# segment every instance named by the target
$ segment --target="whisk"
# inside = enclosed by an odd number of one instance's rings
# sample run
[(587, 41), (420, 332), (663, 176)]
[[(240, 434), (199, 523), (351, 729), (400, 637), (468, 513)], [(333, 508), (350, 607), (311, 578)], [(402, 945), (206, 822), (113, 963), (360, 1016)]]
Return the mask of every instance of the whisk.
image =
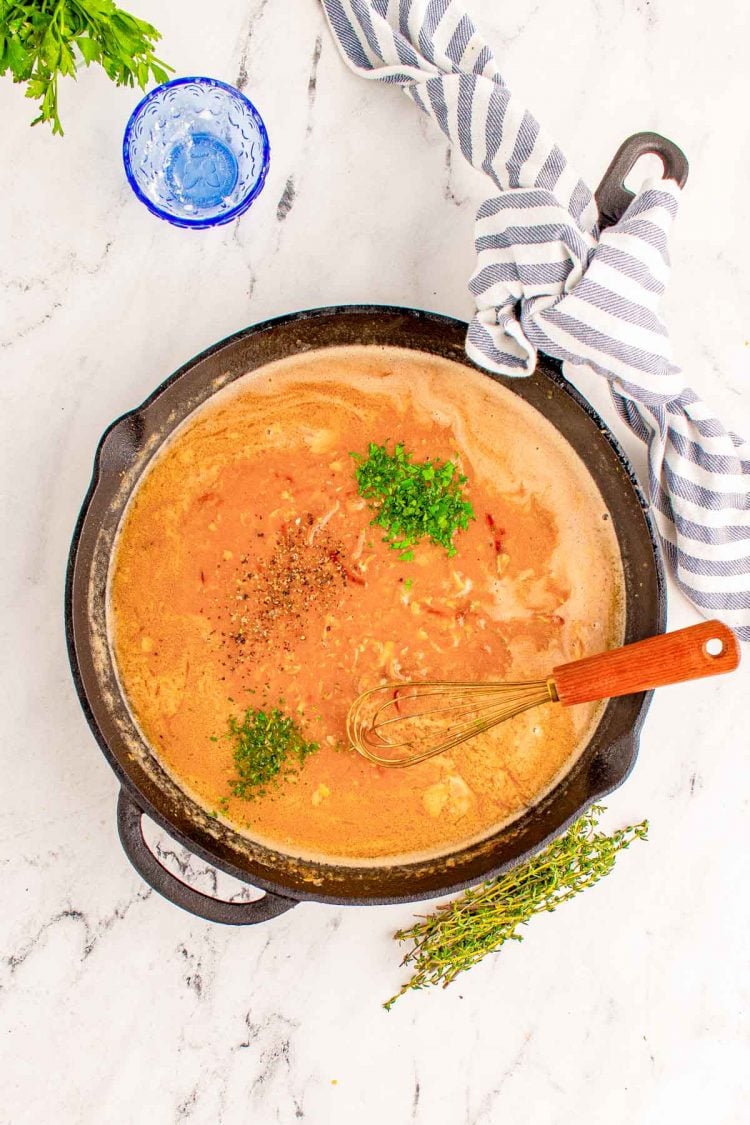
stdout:
[(739, 666), (739, 645), (733, 632), (719, 621), (710, 621), (555, 667), (548, 678), (538, 681), (469, 683), (431, 681), (386, 683), (361, 694), (352, 704), (347, 715), (347, 732), (351, 744), (367, 759), (380, 765), (397, 768), (416, 764), (455, 747), (526, 710), (551, 702), (567, 706), (645, 691), (662, 686), (729, 672)]

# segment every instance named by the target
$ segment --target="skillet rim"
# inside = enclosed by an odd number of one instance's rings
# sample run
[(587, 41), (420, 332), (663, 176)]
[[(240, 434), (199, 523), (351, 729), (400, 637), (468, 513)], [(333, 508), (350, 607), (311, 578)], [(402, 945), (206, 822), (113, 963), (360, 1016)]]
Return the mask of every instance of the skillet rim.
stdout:
[[(123, 424), (137, 423), (148, 409), (176, 383), (202, 363), (250, 336), (272, 332), (278, 327), (310, 320), (346, 317), (405, 317), (432, 325), (437, 331), (466, 332), (467, 322), (443, 314), (402, 306), (371, 304), (347, 304), (300, 310), (252, 324), (217, 342), (190, 359), (154, 389), (140, 404), (117, 417), (105, 430), (98, 442), (90, 481), (75, 526), (67, 564), (65, 588), (65, 626), (68, 655), (77, 695), (92, 733), (128, 797), (174, 839), (200, 858), (243, 882), (288, 899), (343, 905), (382, 905), (440, 897), (494, 877), (524, 861), (566, 830), (585, 810), (625, 782), (637, 759), (639, 737), (653, 693), (644, 693), (631, 727), (605, 749), (619, 751), (621, 764), (608, 779), (587, 793), (582, 804), (530, 848), (467, 878), (450, 879), (451, 865), (444, 864), (454, 852), (430, 860), (445, 876), (440, 885), (394, 894), (341, 895), (297, 885), (290, 887), (235, 864), (176, 826), (140, 789), (116, 755), (100, 727), (82, 677), (76, 644), (76, 598), (82, 536), (97, 492), (106, 481), (107, 470), (103, 463), (108, 438)], [(617, 461), (640, 507), (653, 558), (656, 595), (654, 631), (663, 632), (666, 618), (665, 584), (661, 554), (646, 497), (621, 446), (591, 404), (563, 375), (561, 363), (541, 355), (537, 369), (580, 408), (601, 434)], [(355, 874), (364, 871), (386, 873), (409, 870), (409, 864), (379, 864), (375, 869), (333, 864), (321, 865)], [(463, 351), (451, 358), (493, 379), (492, 374), (474, 365)], [(539, 808), (546, 797), (518, 820)], [(564, 777), (548, 796), (552, 797), (563, 783)], [(495, 835), (512, 830), (516, 821)], [(267, 848), (269, 855), (287, 856)], [(309, 866), (307, 861), (294, 861), (301, 867)], [(603, 723), (600, 719), (590, 743)], [(107, 707), (100, 695), (97, 705)], [(139, 481), (148, 462), (138, 472)]]

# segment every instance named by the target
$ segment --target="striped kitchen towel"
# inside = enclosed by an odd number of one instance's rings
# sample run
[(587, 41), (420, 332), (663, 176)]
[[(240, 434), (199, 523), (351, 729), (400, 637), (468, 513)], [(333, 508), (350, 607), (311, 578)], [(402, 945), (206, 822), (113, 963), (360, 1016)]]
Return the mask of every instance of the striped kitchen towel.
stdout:
[(492, 53), (454, 0), (322, 0), (330, 28), (348, 66), (363, 77), (401, 85), (420, 109), (427, 113), (474, 167), (485, 172), (499, 192), (486, 199), (477, 212), (475, 237), (477, 264), (469, 285), (477, 306), (466, 339), (467, 355), (485, 369), (511, 376), (526, 376), (534, 370), (537, 349), (568, 363), (589, 368), (607, 379), (618, 414), (648, 446), (650, 502), (663, 547), (682, 589), (704, 615), (721, 617), (744, 640), (750, 640), (750, 444), (726, 429), (688, 387), (673, 360), (668, 335), (657, 309), (669, 272), (667, 240), (681, 191), (673, 181), (647, 180), (621, 220), (601, 233), (593, 193), (575, 174), (560, 150), (505, 86)]

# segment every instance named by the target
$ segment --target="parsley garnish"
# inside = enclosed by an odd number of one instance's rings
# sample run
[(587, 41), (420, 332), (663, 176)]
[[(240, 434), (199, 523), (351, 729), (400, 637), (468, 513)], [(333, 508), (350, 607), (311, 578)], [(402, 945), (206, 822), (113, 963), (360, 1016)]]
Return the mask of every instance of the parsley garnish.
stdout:
[(118, 85), (146, 87), (151, 77), (157, 82), (166, 82), (170, 68), (154, 55), (153, 49), (161, 34), (153, 26), (117, 7), (113, 0), (0, 0), (0, 75), (10, 72), (14, 82), (27, 84), (26, 96), (40, 102), (40, 113), (31, 123), (50, 122), (54, 133), (62, 135), (63, 131), (58, 112), (58, 80), (60, 76), (76, 77), (77, 65), (100, 64), (110, 79)]
[(238, 776), (229, 783), (233, 795), (248, 800), (264, 796), (270, 784), (277, 785), (282, 778), (295, 773), (306, 757), (319, 749), (318, 743), (306, 740), (295, 720), (276, 708), (267, 711), (249, 708), (241, 720), (230, 716), (228, 737), (234, 742), (233, 759)]
[(393, 453), (389, 454), (386, 446), (370, 443), (367, 457), (354, 453), (350, 454), (358, 465), (355, 472), (360, 495), (366, 499), (375, 513), (371, 522), (385, 530), (384, 542), (400, 552), (401, 559), (407, 561), (413, 558), (412, 547), (425, 538), (445, 548), (449, 556), (457, 554), (453, 539), (456, 530), (467, 528), (470, 519), (476, 518), (471, 503), (463, 498), (463, 488), (467, 481), (451, 461), (427, 460), (416, 463), (401, 443), (395, 445)]

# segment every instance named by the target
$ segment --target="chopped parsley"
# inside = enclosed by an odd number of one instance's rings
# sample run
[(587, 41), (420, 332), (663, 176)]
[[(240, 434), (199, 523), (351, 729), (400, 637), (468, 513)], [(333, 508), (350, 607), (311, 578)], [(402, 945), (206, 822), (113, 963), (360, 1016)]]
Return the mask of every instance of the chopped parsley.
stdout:
[(266, 795), (269, 785), (277, 786), (283, 778), (295, 773), (308, 756), (319, 749), (318, 742), (306, 741), (296, 721), (277, 708), (266, 710), (249, 708), (241, 719), (230, 716), (228, 737), (234, 744), (233, 757), (237, 775), (230, 783), (232, 795), (243, 799), (250, 800)]
[(460, 474), (454, 462), (434, 460), (415, 461), (400, 442), (390, 454), (386, 446), (370, 443), (366, 457), (356, 453), (351, 454), (357, 466), (355, 472), (359, 493), (375, 512), (371, 523), (386, 530), (383, 541), (399, 552), (402, 560), (408, 561), (413, 558), (412, 547), (425, 538), (446, 549), (449, 557), (457, 553), (453, 540), (456, 530), (467, 528), (469, 520), (476, 518), (471, 503), (463, 497), (467, 478)]

